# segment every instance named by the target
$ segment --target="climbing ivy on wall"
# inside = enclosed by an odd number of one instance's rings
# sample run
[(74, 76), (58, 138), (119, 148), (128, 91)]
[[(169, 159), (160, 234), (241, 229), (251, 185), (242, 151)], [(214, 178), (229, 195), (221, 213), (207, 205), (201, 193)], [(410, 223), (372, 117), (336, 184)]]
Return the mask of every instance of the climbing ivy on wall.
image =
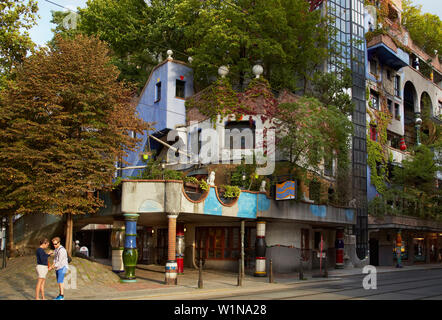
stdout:
[(385, 146), (387, 142), (387, 127), (391, 121), (392, 117), (386, 105), (384, 97), (380, 97), (381, 101), (381, 110), (377, 111), (372, 111), (367, 109), (371, 119), (369, 126), (376, 126), (377, 137), (376, 141), (372, 140), (369, 134), (367, 136), (367, 163), (371, 172), (370, 178), (372, 183), (380, 194), (384, 194), (386, 190), (386, 183), (388, 179), (387, 175), (388, 171), (389, 153)]

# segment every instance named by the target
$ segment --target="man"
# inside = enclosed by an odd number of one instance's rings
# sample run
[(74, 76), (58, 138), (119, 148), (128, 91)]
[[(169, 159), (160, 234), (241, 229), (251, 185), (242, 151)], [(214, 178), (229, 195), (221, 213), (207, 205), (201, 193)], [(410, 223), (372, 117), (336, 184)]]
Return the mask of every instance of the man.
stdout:
[(68, 268), (68, 257), (66, 249), (61, 245), (59, 236), (52, 239), (52, 243), (55, 248), (54, 253), (54, 262), (50, 269), (56, 269), (56, 274), (57, 282), (59, 286), (59, 295), (53, 300), (64, 300), (64, 277), (67, 272)]

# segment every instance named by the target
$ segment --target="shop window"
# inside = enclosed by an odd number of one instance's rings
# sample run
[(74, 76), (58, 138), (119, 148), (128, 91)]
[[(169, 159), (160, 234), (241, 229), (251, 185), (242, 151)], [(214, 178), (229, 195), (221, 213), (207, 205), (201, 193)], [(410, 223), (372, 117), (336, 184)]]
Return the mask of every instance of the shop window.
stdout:
[(315, 232), (314, 235), (314, 249), (316, 250), (320, 250), (321, 238), (321, 232)]
[[(240, 238), (240, 227), (197, 227), (195, 234), (196, 259), (200, 260), (200, 253), (202, 259), (217, 260), (236, 260), (240, 258), (241, 243)], [(256, 235), (256, 228), (247, 227), (245, 231), (244, 244), (246, 256), (251, 257), (250, 256), (254, 255), (254, 246)]]
[(413, 239), (414, 253), (414, 261), (420, 262), (424, 262), (425, 260), (425, 242), (423, 237), (418, 237), (420, 238), (415, 238)]
[(301, 229), (301, 256), (303, 261), (308, 261), (310, 257), (310, 253), (309, 242), (310, 241), (309, 236), (309, 229)]
[(176, 97), (183, 98), (185, 98), (185, 81), (180, 80), (176, 80)]
[(158, 82), (156, 85), (156, 91), (155, 98), (155, 102), (157, 102), (161, 100), (161, 82)]

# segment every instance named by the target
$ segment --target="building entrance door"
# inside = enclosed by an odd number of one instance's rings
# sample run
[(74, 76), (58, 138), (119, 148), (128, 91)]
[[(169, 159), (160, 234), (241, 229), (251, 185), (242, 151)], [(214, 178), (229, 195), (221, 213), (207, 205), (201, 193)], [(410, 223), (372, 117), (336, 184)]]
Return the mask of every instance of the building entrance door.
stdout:
[(379, 266), (379, 242), (377, 239), (371, 238), (369, 241), (370, 259), (370, 265), (377, 266)]
[(157, 229), (157, 246), (156, 251), (157, 249), (157, 259), (156, 263), (160, 265), (165, 265), (168, 259), (168, 231), (167, 227), (162, 229)]

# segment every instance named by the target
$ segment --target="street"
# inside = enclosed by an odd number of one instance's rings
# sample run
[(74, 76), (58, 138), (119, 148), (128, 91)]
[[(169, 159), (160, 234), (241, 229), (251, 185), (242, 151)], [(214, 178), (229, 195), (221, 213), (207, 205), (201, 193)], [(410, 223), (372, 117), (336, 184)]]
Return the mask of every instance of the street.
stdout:
[(406, 270), (399, 272), (386, 272), (377, 274), (377, 289), (373, 290), (365, 290), (362, 285), (363, 279), (366, 275), (354, 275), (341, 277), (334, 280), (333, 277), (328, 278), (328, 281), (288, 284), (283, 287), (279, 286), (272, 288), (266, 287), (259, 291), (235, 293), (230, 290), (223, 292), (220, 290), (212, 290), (199, 293), (195, 292), (190, 295), (170, 294), (166, 297), (162, 296), (142, 295), (132, 298), (137, 300), (152, 299), (168, 299), (172, 300), (176, 299), (195, 300), (205, 299), (214, 300), (356, 300), (360, 299), (365, 300), (442, 300), (442, 269), (431, 269), (429, 270)]
[(350, 300), (354, 299), (395, 300), (438, 300), (442, 299), (442, 269), (434, 269), (430, 270), (418, 270), (399, 272), (382, 273), (377, 275), (377, 290), (366, 290), (362, 287), (363, 275), (345, 277), (341, 280), (330, 282), (324, 282), (304, 285), (298, 284), (289, 289), (275, 290), (270, 290), (256, 294), (250, 295), (247, 294), (235, 295), (228, 294), (217, 297), (214, 299), (239, 299), (256, 300), (261, 299), (268, 300), (272, 299), (285, 300)]

